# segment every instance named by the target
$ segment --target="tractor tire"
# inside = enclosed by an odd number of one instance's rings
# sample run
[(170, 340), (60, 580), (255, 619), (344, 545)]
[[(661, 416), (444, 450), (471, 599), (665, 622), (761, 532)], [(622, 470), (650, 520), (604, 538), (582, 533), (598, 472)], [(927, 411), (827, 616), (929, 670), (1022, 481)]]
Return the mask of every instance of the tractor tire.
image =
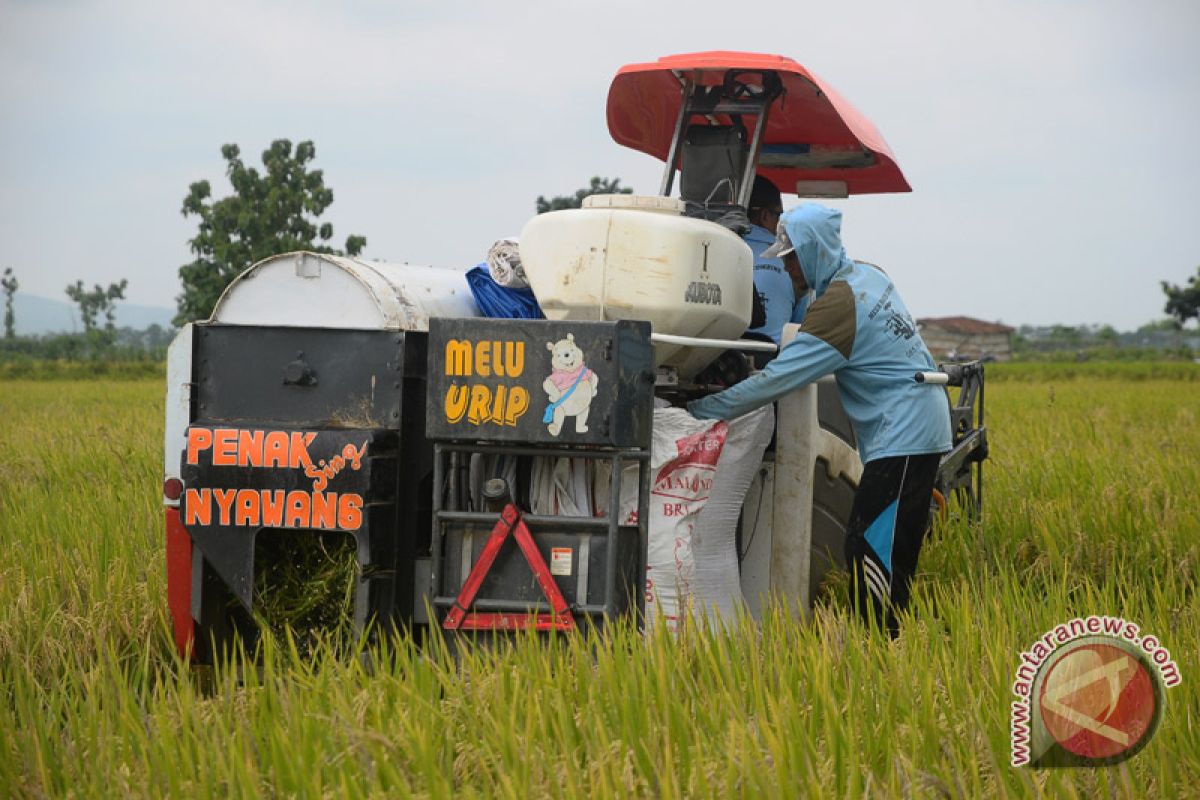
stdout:
[[(813, 496), (809, 596), (809, 608), (819, 595), (829, 575), (836, 570), (844, 570), (846, 533), (858, 482), (845, 475), (830, 475), (828, 461), (818, 457), (813, 474)], [(835, 436), (853, 450), (857, 445), (852, 425), (843, 407), (835, 383), (817, 383), (818, 397), (818, 420), (821, 428)]]

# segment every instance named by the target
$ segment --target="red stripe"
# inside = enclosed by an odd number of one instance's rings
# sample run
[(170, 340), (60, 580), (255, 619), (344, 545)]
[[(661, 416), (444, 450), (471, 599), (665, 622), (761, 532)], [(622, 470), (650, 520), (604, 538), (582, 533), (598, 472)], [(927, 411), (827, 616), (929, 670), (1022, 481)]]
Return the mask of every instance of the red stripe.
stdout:
[(171, 615), (177, 649), (185, 657), (190, 657), (194, 633), (194, 624), (191, 613), (192, 551), (192, 542), (182, 522), (178, 508), (166, 508), (166, 563), (168, 606)]

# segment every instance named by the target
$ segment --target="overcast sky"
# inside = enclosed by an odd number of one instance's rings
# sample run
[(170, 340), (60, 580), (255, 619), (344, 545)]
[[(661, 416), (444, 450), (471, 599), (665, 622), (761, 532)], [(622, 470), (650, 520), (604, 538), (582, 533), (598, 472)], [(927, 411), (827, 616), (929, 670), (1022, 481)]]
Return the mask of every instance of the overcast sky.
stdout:
[(312, 139), (335, 202), (327, 214), (339, 245), (351, 233), (367, 235), (369, 258), (467, 267), (481, 260), (492, 240), (519, 232), (539, 194), (569, 194), (594, 174), (616, 176), (645, 194), (657, 190), (661, 163), (612, 143), (604, 121), (607, 86), (620, 65), (677, 53), (726, 48), (792, 56), (827, 81), (879, 127), (914, 189), (912, 194), (859, 196), (837, 203), (846, 210), (844, 234), (851, 255), (886, 267), (916, 316), (967, 315), (1010, 323), (1110, 323), (1125, 329), (1164, 315), (1160, 279), (1182, 283), (1200, 264), (1200, 1), (855, 2), (607, 2), (469, 3), (352, 2), (0, 0), (0, 267), (14, 267), (24, 292), (62, 299), (67, 283), (129, 280), (129, 301), (172, 307), (196, 222), (179, 215), (190, 182), (208, 177), (219, 197), (227, 192), (219, 146), (235, 141), (253, 163), (273, 138)]

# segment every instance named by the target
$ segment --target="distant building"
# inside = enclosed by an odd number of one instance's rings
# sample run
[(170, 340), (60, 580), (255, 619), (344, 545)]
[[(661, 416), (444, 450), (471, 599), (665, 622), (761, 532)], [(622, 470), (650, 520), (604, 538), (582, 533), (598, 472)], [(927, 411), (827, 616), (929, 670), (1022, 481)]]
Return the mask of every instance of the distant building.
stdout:
[(925, 318), (917, 321), (920, 334), (935, 359), (953, 358), (970, 359), (991, 356), (998, 360), (1009, 360), (1012, 356), (1011, 336), (1015, 329), (1006, 325), (960, 316), (939, 318)]

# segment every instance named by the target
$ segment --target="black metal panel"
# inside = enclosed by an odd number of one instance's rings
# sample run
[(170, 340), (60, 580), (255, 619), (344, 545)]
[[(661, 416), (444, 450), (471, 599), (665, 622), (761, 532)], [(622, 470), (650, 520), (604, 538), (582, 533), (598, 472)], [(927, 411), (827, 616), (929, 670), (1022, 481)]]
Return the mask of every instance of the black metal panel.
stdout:
[(424, 347), (405, 347), (406, 339), (416, 337), (422, 345), (424, 335), (398, 331), (216, 325), (197, 324), (194, 336), (193, 375), (197, 390), (196, 417), (219, 422), (260, 421), (303, 427), (328, 426), (366, 428), (399, 427), (403, 412), (403, 378), (424, 373)]
[[(360, 561), (367, 579), (372, 572), (396, 573), (397, 541), (395, 502), (399, 482), (397, 435), (387, 430), (289, 430), (192, 425), (188, 432), (188, 447), (182, 455), (181, 477), (186, 488), (180, 505), (185, 527), (206, 561), (247, 609), (252, 608), (254, 537), (262, 528), (286, 528), (298, 530), (339, 530), (353, 533), (359, 540)], [(404, 579), (411, 593), (411, 576)]]
[[(610, 483), (608, 497), (596, 497), (597, 505), (609, 510), (604, 517), (522, 514), (522, 518), (554, 579), (577, 620), (588, 619), (591, 624), (601, 624), (607, 618), (642, 611), (646, 570), (647, 527), (650, 472), (648, 450), (610, 449), (591, 447), (532, 448), (506, 444), (446, 443), (435, 447), (435, 485), (446, 486), (453, 461), (471, 453), (504, 454), (540, 452), (544, 458), (567, 457), (608, 462), (613, 475), (620, 475), (627, 465), (639, 466), (636, 524), (618, 525), (620, 481)], [(475, 567), (500, 513), (463, 510), (463, 499), (451, 491), (435, 493), (432, 595), (435, 603), (443, 612), (456, 602), (467, 576)], [(474, 610), (519, 613), (530, 611), (548, 612), (550, 608), (522, 551), (511, 538), (504, 543), (469, 607)]]
[(399, 425), (400, 431), (401, 454), (399, 462), (400, 480), (398, 491), (397, 505), (401, 518), (399, 525), (403, 533), (399, 545), (401, 557), (429, 554), (433, 491), (432, 481), (433, 463), (433, 443), (426, 438), (425, 427), (427, 388), (426, 377), (426, 354), (427, 334), (423, 332), (406, 332), (404, 342), (402, 412)]
[[(644, 575), (639, 576), (640, 555), (639, 534), (637, 527), (619, 527), (617, 535), (617, 570), (616, 593), (610, 603), (606, 593), (607, 535), (603, 530), (592, 533), (566, 532), (530, 522), (527, 517), (526, 522), (545, 563), (559, 573), (552, 576), (568, 604), (573, 607), (608, 607), (610, 614), (617, 616), (629, 611), (636, 602), (636, 591), (644, 584)], [(545, 596), (514, 537), (509, 536), (476, 596), (475, 608), (492, 603), (503, 610), (523, 610), (546, 602)], [(458, 596), (467, 576), (479, 557), (491, 533), (491, 526), (466, 524), (447, 530), (440, 585), (443, 595)]]
[(649, 447), (652, 425), (654, 366), (649, 323), (631, 321), (609, 322), (557, 322), (536, 320), (462, 319), (433, 319), (429, 331), (429, 396), (425, 426), (430, 439), (509, 442), (570, 446), (583, 444), (616, 447)]

